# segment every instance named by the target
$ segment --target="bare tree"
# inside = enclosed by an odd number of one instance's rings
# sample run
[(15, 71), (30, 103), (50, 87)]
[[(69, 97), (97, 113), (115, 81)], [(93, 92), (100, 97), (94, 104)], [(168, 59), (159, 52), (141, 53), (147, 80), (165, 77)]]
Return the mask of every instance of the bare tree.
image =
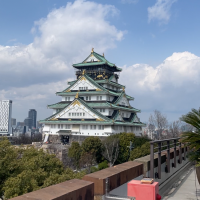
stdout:
[(164, 136), (162, 136), (162, 132), (166, 129), (168, 128), (168, 122), (167, 117), (160, 112), (161, 111), (155, 110), (153, 114), (150, 115), (149, 119), (149, 123), (153, 125), (157, 128), (158, 138), (158, 139), (162, 139)]
[(80, 161), (80, 166), (82, 167), (86, 167), (86, 168), (89, 174), (90, 172), (91, 174), (91, 169), (92, 165), (96, 163), (95, 161), (95, 157), (94, 153), (90, 152), (86, 152), (82, 154)]
[(118, 157), (119, 149), (119, 139), (117, 138), (111, 137), (106, 138), (103, 142), (102, 141), (103, 145), (102, 154), (107, 161), (108, 159), (108, 161), (110, 165), (111, 168), (113, 166), (115, 162)]
[(182, 122), (179, 120), (177, 120), (173, 122), (169, 125), (169, 131), (172, 138), (176, 138), (176, 137), (180, 136), (181, 132), (182, 132), (181, 129)]

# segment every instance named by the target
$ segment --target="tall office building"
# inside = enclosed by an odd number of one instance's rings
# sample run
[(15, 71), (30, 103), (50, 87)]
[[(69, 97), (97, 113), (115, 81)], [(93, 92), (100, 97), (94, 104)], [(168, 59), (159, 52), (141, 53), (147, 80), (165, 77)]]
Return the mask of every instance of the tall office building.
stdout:
[(24, 126), (27, 126), (30, 130), (32, 127), (32, 119), (30, 118), (26, 118), (24, 121)]
[(1, 100), (0, 103), (0, 135), (11, 134), (12, 134), (12, 126), (11, 122), (12, 108), (12, 101), (10, 100)]
[(37, 111), (34, 109), (30, 109), (28, 113), (28, 118), (32, 119), (31, 120), (31, 127), (29, 128), (36, 128), (37, 120)]

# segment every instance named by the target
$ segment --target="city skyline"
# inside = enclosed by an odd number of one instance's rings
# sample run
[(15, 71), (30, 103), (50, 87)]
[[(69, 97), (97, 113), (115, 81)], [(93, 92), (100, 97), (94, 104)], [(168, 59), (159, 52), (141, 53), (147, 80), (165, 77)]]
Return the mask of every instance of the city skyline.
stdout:
[(45, 118), (51, 114), (51, 110), (45, 106), (59, 101), (59, 97), (55, 97), (55, 93), (67, 87), (67, 82), (75, 78), (72, 64), (82, 62), (92, 47), (98, 52), (104, 54), (107, 59), (123, 69), (119, 81), (127, 85), (126, 92), (135, 97), (133, 105), (142, 109), (139, 116), (143, 122), (147, 122), (150, 114), (156, 109), (167, 115), (170, 122), (175, 120), (192, 109), (199, 107), (199, 96), (197, 92), (200, 85), (200, 66), (199, 37), (200, 27), (198, 22), (200, 2), (196, 0), (191, 3), (185, 0), (156, 0), (142, 1), (128, 0), (108, 1), (104, 0), (86, 1), (81, 0), (73, 1), (33, 1), (13, 2), (9, 0), (1, 3), (0, 12), (1, 19), (0, 24), (1, 28), (0, 39), (0, 66), (2, 77), (0, 81), (0, 99), (13, 99), (13, 116), (19, 121), (24, 121), (28, 109), (33, 108), (38, 111), (38, 120)]

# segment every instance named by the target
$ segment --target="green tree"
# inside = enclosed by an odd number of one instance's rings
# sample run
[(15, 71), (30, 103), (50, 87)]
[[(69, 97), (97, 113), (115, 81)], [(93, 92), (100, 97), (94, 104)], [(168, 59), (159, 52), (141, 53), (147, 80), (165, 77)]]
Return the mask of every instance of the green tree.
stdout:
[(142, 147), (137, 147), (131, 151), (129, 160), (133, 161), (134, 160), (136, 159), (150, 154), (150, 144), (151, 143), (147, 142), (146, 143), (141, 146)]
[(68, 156), (73, 159), (77, 170), (78, 167), (79, 169), (79, 164), (81, 156), (81, 147), (79, 143), (77, 142), (72, 142), (71, 146), (68, 151)]
[(119, 139), (119, 153), (118, 158), (116, 162), (116, 164), (118, 164), (123, 163), (128, 161), (130, 154), (130, 149), (127, 147), (130, 146), (130, 141), (133, 142), (134, 142), (135, 138), (135, 134), (133, 133), (121, 133), (116, 135), (116, 137), (120, 138)]
[(107, 162), (106, 160), (98, 164), (98, 169), (101, 170), (107, 168), (108, 168), (108, 160)]
[(85, 172), (78, 173), (74, 173), (71, 169), (64, 169), (62, 162), (57, 158), (53, 155), (48, 154), (42, 150), (38, 150), (33, 147), (22, 147), (24, 146), (16, 147), (11, 145), (7, 139), (2, 139), (0, 142), (0, 196), (5, 196), (5, 198), (10, 198), (18, 196), (23, 194), (29, 192), (54, 184), (67, 180), (75, 178), (81, 178)]
[(92, 154), (95, 158), (96, 162), (99, 163), (102, 161), (102, 153), (101, 155), (102, 144), (101, 140), (97, 137), (91, 136), (93, 137), (89, 137), (84, 140), (81, 146), (82, 150), (82, 154), (89, 153), (90, 155)]
[(190, 149), (191, 150), (189, 154), (189, 159), (195, 161), (197, 161), (199, 167), (200, 165), (200, 109), (192, 109), (190, 112), (185, 115), (184, 115), (179, 119), (182, 121), (194, 127), (193, 131), (190, 131), (182, 133), (181, 138), (181, 142), (186, 144)]

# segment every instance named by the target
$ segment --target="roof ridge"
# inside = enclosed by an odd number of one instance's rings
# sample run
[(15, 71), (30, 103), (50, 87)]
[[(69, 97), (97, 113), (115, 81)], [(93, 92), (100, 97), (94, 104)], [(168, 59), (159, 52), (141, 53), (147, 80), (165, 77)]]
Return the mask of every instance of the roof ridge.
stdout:
[(105, 119), (107, 121), (111, 120), (105, 116), (91, 107), (88, 105), (87, 104), (85, 101), (80, 98), (77, 99), (80, 101), (81, 101), (81, 103), (85, 105), (88, 109), (90, 109), (100, 117)]

